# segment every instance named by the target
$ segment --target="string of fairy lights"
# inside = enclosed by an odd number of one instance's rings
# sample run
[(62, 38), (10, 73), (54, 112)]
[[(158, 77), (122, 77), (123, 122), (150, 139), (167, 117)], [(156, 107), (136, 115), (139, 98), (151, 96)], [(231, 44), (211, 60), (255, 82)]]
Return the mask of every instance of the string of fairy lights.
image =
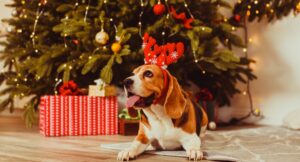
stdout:
[[(263, 117), (261, 114), (261, 110), (258, 108), (254, 108), (253, 97), (252, 98), (251, 87), (251, 82), (249, 78), (250, 77), (247, 77), (246, 82), (246, 89), (241, 94), (248, 97), (249, 105), (249, 113), (248, 113), (244, 116), (239, 118), (238, 121), (241, 121), (246, 119), (252, 116), (252, 115), (256, 117)], [(250, 43), (254, 40), (251, 38), (249, 38), (249, 34), (247, 26), (247, 17), (248, 17), (252, 14), (250, 9), (253, 7), (250, 5), (247, 6), (246, 17), (245, 16), (244, 19), (242, 28), (244, 32), (244, 40), (245, 46), (242, 50), (244, 54), (246, 59), (250, 58), (249, 57), (248, 51), (249, 43)], [(267, 3), (266, 5), (266, 9), (272, 13), (275, 11), (272, 9), (270, 9), (270, 3)], [(252, 4), (256, 5), (258, 4), (258, 0), (254, 0)], [(259, 14), (260, 13), (259, 10), (255, 10), (255, 14)], [(251, 70), (250, 63), (247, 66), (248, 69)], [(237, 2), (237, 3), (241, 3), (243, 1), (239, 0)], [(235, 27), (232, 27), (232, 30), (235, 30)]]
[[(89, 10), (90, 6), (90, 2), (92, 1), (88, 0), (88, 5), (86, 6), (84, 18), (84, 22), (86, 23)], [(74, 3), (76, 4), (79, 2)], [(105, 1), (106, 1), (107, 0), (105, 0)], [(105, 2), (104, 1), (104, 3), (105, 3)]]
[(144, 0), (140, 0), (140, 3), (141, 11), (139, 15), (139, 20), (138, 24), (139, 28), (139, 34), (140, 38), (143, 38), (142, 27), (142, 17), (144, 13), (145, 7), (145, 5)]
[[(246, 90), (245, 90), (241, 93), (246, 96), (248, 96), (249, 104), (249, 113), (242, 117), (237, 120), (239, 120), (241, 121), (246, 119), (250, 117), (252, 115), (256, 117), (264, 117), (261, 114), (261, 110), (258, 108), (254, 108), (253, 99), (251, 91), (251, 82), (249, 78), (250, 77), (247, 77), (246, 84)], [(252, 42), (252, 38), (249, 38), (249, 35), (247, 25), (247, 21), (245, 18), (243, 24), (244, 35), (245, 49), (244, 47), (243, 51), (245, 55), (245, 58), (249, 58), (248, 50), (249, 42)], [(252, 69), (250, 67), (250, 62), (247, 66), (248, 69)]]
[[(40, 18), (44, 12), (45, 8), (46, 3), (47, 5), (47, 0), (43, 0), (38, 3), (38, 8), (36, 12), (36, 17), (34, 22), (32, 34), (30, 36), (32, 40), (32, 43), (34, 48), (36, 47), (36, 43), (35, 41), (37, 37), (36, 34), (36, 29)], [(38, 51), (39, 50), (35, 49), (35, 52), (38, 53)]]
[[(264, 3), (265, 9), (265, 11), (262, 11), (266, 14), (274, 14), (274, 11), (275, 13), (273, 6), (272, 8), (273, 4), (273, 2), (274, 1), (270, 0), (269, 1), (265, 3), (266, 2), (262, 2), (258, 0), (252, 0), (252, 2), (251, 0), (247, 6), (247, 8), (246, 15), (249, 16), (255, 14), (257, 15), (261, 13), (261, 11), (255, 6), (258, 5), (261, 3)], [(298, 2), (294, 8), (294, 15), (296, 15), (300, 13), (300, 2)], [(242, 0), (238, 0), (237, 3), (240, 4), (242, 3)], [(252, 8), (256, 8), (256, 10), (252, 12), (251, 11)]]

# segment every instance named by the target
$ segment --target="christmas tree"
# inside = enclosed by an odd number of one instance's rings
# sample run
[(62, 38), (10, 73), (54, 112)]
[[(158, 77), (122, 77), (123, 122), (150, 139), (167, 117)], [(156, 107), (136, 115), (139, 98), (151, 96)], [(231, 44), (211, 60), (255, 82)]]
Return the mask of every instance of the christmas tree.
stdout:
[(287, 1), (281, 0), (239, 0), (235, 5), (233, 10), (233, 14), (238, 15), (242, 17), (247, 17), (248, 21), (254, 21), (256, 20), (261, 21), (265, 16), (269, 22), (273, 20), (280, 19), (286, 16), (287, 16), (293, 11), (294, 15), (297, 15), (300, 11), (300, 0), (291, 0)]
[[(230, 98), (241, 91), (235, 86), (239, 82), (246, 83), (255, 78), (249, 66), (253, 61), (246, 56), (232, 52), (233, 47), (246, 49), (247, 41), (236, 34), (236, 30), (240, 27), (245, 27), (244, 20), (248, 15), (250, 20), (262, 17), (266, 9), (264, 5), (268, 2), (270, 6), (277, 6), (276, 0), (272, 4), (268, 1), (238, 1), (233, 10), (234, 15), (226, 16), (222, 14), (221, 9), (232, 10), (231, 5), (223, 0), (200, 1), (194, 0), (187, 1), (183, 0), (152, 0), (146, 1), (126, 0), (122, 1), (112, 0), (70, 0), (66, 1), (56, 0), (15, 0), (9, 6), (14, 8), (13, 18), (4, 20), (14, 28), (7, 36), (7, 40), (1, 44), (5, 46), (1, 59), (5, 64), (5, 68), (1, 74), (0, 79), (1, 83), (5, 82), (6, 86), (0, 94), (8, 97), (1, 102), (0, 109), (10, 108), (12, 112), (14, 107), (13, 101), (15, 97), (31, 97), (25, 108), (25, 117), (28, 124), (32, 123), (34, 119), (34, 114), (37, 109), (40, 96), (47, 94), (55, 94), (58, 85), (63, 81), (74, 80), (81, 88), (93, 84), (94, 79), (102, 78), (105, 82), (120, 86), (123, 79), (129, 75), (135, 67), (143, 64), (142, 37), (146, 32), (157, 40), (159, 44), (163, 44), (180, 41), (184, 43), (185, 49), (184, 57), (175, 64), (169, 67), (170, 72), (178, 78), (182, 85), (187, 84), (189, 80), (195, 83), (200, 87), (208, 89), (213, 95), (216, 102), (221, 106), (230, 104)], [(289, 3), (289, 11), (296, 8), (297, 3), (294, 1)], [(251, 4), (260, 4), (256, 9), (247, 7)], [(250, 16), (249, 12), (255, 13), (257, 9), (260, 12)], [(278, 8), (273, 8), (273, 13)]]

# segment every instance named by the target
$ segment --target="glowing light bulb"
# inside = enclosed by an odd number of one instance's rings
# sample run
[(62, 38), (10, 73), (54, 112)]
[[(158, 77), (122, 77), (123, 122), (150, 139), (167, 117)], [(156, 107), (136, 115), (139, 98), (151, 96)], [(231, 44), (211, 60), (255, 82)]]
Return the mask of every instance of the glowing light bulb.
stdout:
[(251, 14), (251, 13), (249, 9), (246, 13), (247, 16), (250, 16)]
[(250, 38), (247, 40), (251, 43), (254, 41), (252, 40), (254, 39)]
[(257, 108), (253, 111), (254, 115), (259, 116), (261, 114), (261, 110), (258, 108)]

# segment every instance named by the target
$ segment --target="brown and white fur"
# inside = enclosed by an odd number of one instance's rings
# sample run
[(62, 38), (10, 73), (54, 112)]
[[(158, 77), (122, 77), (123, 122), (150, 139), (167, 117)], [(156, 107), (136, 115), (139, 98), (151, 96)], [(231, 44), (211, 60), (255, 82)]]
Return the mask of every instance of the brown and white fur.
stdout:
[[(142, 65), (134, 70), (132, 75), (125, 80), (125, 92), (132, 95), (137, 95), (143, 98), (143, 101), (150, 100), (160, 99), (157, 104), (153, 104), (153, 100), (149, 105), (141, 104), (135, 105), (134, 108), (129, 108), (128, 110), (131, 117), (136, 115), (136, 109), (142, 109), (142, 114), (138, 134), (130, 147), (125, 149), (119, 153), (117, 159), (122, 161), (136, 158), (139, 155), (144, 152), (146, 148), (150, 145), (159, 150), (174, 150), (183, 148), (186, 152), (187, 157), (191, 160), (200, 160), (203, 158), (203, 154), (200, 148), (201, 146), (201, 139), (197, 133), (197, 125), (201, 130), (200, 136), (202, 137), (206, 129), (207, 122), (208, 122), (206, 114), (201, 107), (199, 109), (202, 115), (197, 119), (196, 113), (197, 113), (192, 100), (187, 92), (183, 91), (180, 86), (175, 77), (173, 77), (170, 73), (166, 71), (168, 79), (168, 88), (164, 86), (164, 75), (161, 68), (156, 65)], [(166, 93), (162, 92), (167, 88)], [(154, 96), (152, 98), (148, 96)]]

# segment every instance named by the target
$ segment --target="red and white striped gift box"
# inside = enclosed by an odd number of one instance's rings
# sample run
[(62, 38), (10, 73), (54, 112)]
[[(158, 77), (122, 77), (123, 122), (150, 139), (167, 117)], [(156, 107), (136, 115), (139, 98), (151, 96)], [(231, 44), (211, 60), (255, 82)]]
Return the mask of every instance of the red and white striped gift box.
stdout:
[(118, 124), (117, 117), (118, 111), (117, 100), (115, 96), (108, 97), (88, 96), (42, 96), (40, 103), (40, 111), (39, 115), (40, 119), (40, 131), (43, 135), (48, 136), (67, 136), (90, 135), (113, 135), (118, 133)]

